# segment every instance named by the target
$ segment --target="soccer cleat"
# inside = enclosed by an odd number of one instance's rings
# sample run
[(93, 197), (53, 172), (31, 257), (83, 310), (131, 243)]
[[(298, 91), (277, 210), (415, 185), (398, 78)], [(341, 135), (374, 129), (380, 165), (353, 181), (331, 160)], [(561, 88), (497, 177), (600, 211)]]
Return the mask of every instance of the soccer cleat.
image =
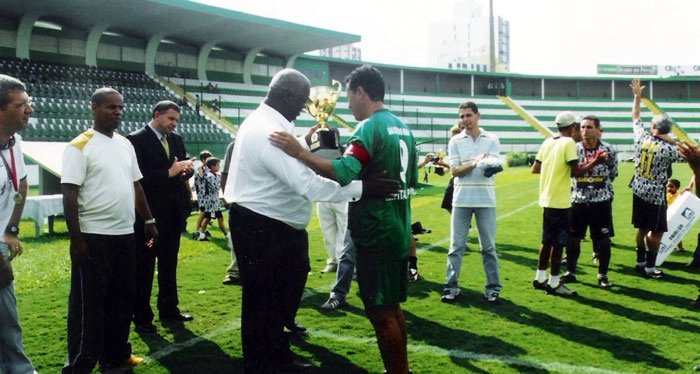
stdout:
[(664, 273), (660, 270), (659, 270), (655, 267), (651, 268), (645, 268), (644, 271), (644, 276), (647, 278), (660, 279), (664, 278)]
[(549, 294), (561, 296), (577, 296), (577, 292), (572, 290), (567, 287), (566, 287), (564, 283), (560, 283), (557, 287), (553, 288), (550, 286), (548, 286), (547, 293)]
[(533, 288), (539, 290), (545, 290), (545, 292), (548, 288), (547, 284), (548, 280), (546, 278), (545, 281), (541, 282), (541, 283), (536, 280), (533, 280)]
[(484, 295), (485, 300), (490, 304), (495, 305), (499, 305), (501, 304), (501, 300), (498, 292), (491, 292), (490, 294)]
[(560, 282), (563, 283), (573, 283), (577, 282), (577, 280), (575, 274), (568, 272), (560, 278)]
[(320, 306), (320, 309), (326, 311), (332, 311), (336, 309), (340, 308), (346, 305), (346, 301), (338, 299), (331, 297), (324, 303)]
[(598, 278), (598, 283), (601, 287), (606, 288), (612, 287), (612, 283), (608, 280), (607, 276), (602, 276)]
[(635, 267), (635, 271), (641, 275), (644, 275), (645, 273), (645, 266), (643, 265), (636, 265)]
[(459, 294), (459, 290), (454, 291), (452, 290), (444, 290), (444, 292), (441, 298), (441, 301), (445, 303), (450, 303), (454, 302), (456, 298)]
[(414, 282), (418, 280), (419, 278), (419, 274), (417, 269), (409, 268), (408, 271), (407, 278), (409, 282)]

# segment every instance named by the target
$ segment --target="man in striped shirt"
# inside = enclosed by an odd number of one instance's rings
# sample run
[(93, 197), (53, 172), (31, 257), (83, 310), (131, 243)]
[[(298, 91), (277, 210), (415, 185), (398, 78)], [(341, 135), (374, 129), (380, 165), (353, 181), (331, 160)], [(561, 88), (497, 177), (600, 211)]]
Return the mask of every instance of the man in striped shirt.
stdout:
[(499, 156), (499, 141), (497, 137), (479, 127), (480, 113), (476, 104), (469, 101), (459, 105), (459, 118), (465, 130), (450, 139), (448, 157), (452, 174), (455, 178), (452, 204), (451, 229), (451, 241), (448, 255), (446, 281), (444, 285), (443, 302), (453, 302), (460, 292), (458, 282), (472, 217), (476, 218), (483, 264), (487, 280), (485, 285), (484, 298), (491, 304), (500, 304), (499, 296), (502, 286), (500, 281), (498, 259), (495, 244), (496, 222), (496, 206), (494, 178), (490, 171), (502, 168)]

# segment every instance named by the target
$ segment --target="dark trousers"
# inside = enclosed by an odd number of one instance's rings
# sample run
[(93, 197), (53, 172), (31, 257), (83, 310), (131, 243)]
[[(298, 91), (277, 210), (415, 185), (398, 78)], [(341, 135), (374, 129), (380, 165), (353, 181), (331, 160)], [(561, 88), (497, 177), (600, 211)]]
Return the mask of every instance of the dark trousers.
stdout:
[(240, 273), (242, 282), (242, 341), (245, 372), (251, 374), (279, 372), (281, 367), (290, 363), (293, 359), (288, 339), (284, 332), (284, 324), (294, 317), (299, 306), (310, 267), (308, 253), (308, 238), (306, 230), (297, 230), (284, 223), (256, 213), (234, 203), (230, 210), (229, 225), (236, 256), (239, 262)]
[(154, 314), (150, 303), (152, 292), (152, 288), (155, 270), (156, 258), (158, 269), (158, 282), (159, 290), (157, 298), (157, 306), (160, 316), (171, 316), (181, 313), (178, 307), (179, 301), (177, 289), (177, 268), (181, 231), (179, 225), (164, 226), (158, 225), (159, 235), (158, 242), (154, 248), (146, 248), (143, 226), (136, 225), (136, 294), (134, 316), (134, 320), (136, 324), (153, 322)]
[(67, 328), (68, 358), (62, 373), (90, 373), (99, 361), (102, 368), (118, 366), (131, 356), (131, 348), (128, 340), (133, 309), (134, 283), (134, 235), (113, 236), (90, 234), (82, 234), (89, 249), (90, 259), (72, 262), (71, 285), (69, 300)]

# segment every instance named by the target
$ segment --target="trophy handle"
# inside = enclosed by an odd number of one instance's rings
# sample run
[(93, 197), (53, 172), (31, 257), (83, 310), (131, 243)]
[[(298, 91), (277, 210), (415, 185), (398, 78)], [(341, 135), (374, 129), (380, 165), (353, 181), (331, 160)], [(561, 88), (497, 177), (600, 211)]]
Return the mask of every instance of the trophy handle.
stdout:
[(331, 95), (335, 97), (336, 101), (340, 94), (342, 91), (342, 83), (336, 80), (332, 80), (332, 86), (336, 86), (337, 84), (337, 90), (331, 90)]

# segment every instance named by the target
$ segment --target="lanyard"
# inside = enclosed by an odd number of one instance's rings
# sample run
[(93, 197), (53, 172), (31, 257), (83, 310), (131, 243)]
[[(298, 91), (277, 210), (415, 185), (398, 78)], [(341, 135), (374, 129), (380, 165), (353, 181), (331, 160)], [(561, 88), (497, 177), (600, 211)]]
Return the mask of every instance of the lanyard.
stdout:
[(3, 153), (3, 152), (0, 151), (0, 155), (7, 169), (8, 177), (11, 179), (13, 187), (16, 193), (18, 190), (18, 185), (16, 168), (15, 163), (15, 159), (13, 149), (13, 147), (10, 147), (10, 153), (11, 157), (12, 167), (9, 165)]

